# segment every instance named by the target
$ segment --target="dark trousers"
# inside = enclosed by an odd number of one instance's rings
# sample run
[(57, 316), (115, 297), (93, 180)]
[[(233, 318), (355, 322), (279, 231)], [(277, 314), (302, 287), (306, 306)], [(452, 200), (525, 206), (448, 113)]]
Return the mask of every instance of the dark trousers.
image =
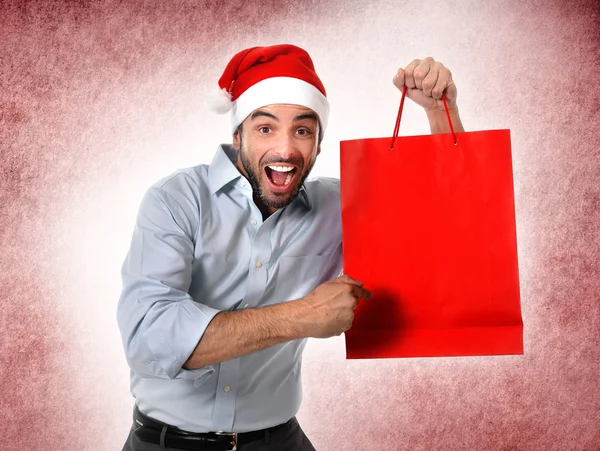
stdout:
[[(316, 451), (312, 444), (301, 428), (295, 417), (288, 425), (275, 431), (275, 432), (256, 441), (238, 445), (238, 451)], [(162, 448), (157, 444), (148, 443), (140, 440), (134, 433), (135, 424), (131, 429), (128, 437), (122, 451), (179, 451), (174, 448)]]

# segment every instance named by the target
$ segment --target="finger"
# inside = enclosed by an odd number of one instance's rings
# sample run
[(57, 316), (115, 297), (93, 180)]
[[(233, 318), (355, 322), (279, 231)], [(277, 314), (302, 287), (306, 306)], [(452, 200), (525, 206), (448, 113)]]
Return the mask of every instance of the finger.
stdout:
[(402, 90), (404, 86), (405, 80), (405, 72), (403, 68), (399, 68), (393, 79), (393, 83), (398, 89)]
[[(452, 78), (452, 73), (446, 67), (444, 71), (444, 75), (447, 80), (445, 86), (439, 94), (440, 99), (442, 95), (441, 93), (445, 94), (450, 108), (455, 105), (457, 96), (457, 89)], [(442, 88), (443, 84), (439, 87)], [(438, 92), (435, 93), (438, 94)]]
[(405, 75), (405, 83), (408, 89), (413, 89), (417, 86), (415, 86), (414, 77), (414, 71), (416, 67), (420, 64), (421, 60), (417, 59), (415, 59), (404, 69)]
[(422, 82), (422, 86), (423, 94), (428, 97), (432, 97), (432, 91), (436, 85), (439, 78), (440, 72), (440, 63), (435, 63), (431, 68), (426, 76)]
[(421, 62), (415, 69), (413, 73), (414, 81), (415, 85), (417, 89), (422, 89), (422, 83), (425, 78), (428, 74), (431, 69), (432, 64), (434, 60), (430, 57), (428, 57), (421, 61)]
[(371, 292), (361, 287), (356, 286), (352, 286), (351, 293), (354, 297), (362, 299), (369, 300), (373, 297), (372, 296)]
[(442, 95), (446, 89), (452, 86), (453, 84), (450, 71), (444, 67), (442, 67), (439, 76), (435, 85), (432, 91), (432, 97), (438, 100), (442, 98)]
[(448, 85), (445, 92), (447, 100), (449, 107), (452, 107), (456, 105), (457, 94), (457, 90), (456, 86), (452, 80), (451, 79), (449, 87)]
[(363, 286), (363, 282), (361, 282), (353, 278), (346, 274), (337, 279), (340, 281), (354, 286), (362, 287)]
[(340, 325), (340, 326), (342, 329), (341, 333), (345, 332), (351, 328), (355, 316), (353, 312), (351, 312), (349, 316), (346, 318), (344, 320)]

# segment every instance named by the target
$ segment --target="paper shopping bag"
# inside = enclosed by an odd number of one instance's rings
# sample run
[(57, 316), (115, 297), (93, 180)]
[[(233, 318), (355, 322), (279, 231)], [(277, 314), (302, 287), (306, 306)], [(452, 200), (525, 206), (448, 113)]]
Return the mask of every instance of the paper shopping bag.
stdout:
[(344, 272), (361, 281), (373, 294), (371, 301), (360, 300), (352, 327), (345, 335), (347, 359), (523, 354), (523, 328), (520, 301), (510, 130), (498, 130), (455, 133), (417, 136), (397, 137), (405, 94), (404, 90), (393, 137), (342, 141), (340, 145), (342, 220), (344, 258)]

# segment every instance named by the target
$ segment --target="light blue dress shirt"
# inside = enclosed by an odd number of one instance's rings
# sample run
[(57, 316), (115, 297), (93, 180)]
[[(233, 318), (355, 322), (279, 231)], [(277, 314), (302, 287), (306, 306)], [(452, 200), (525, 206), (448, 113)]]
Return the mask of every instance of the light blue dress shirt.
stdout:
[(138, 212), (130, 249), (122, 266), (123, 289), (118, 304), (117, 317), (127, 361), (131, 369), (131, 391), (140, 410), (152, 418), (191, 432), (224, 431), (243, 432), (261, 429), (285, 422), (297, 414), (302, 398), (301, 375), (301, 358), (307, 339), (290, 341), (252, 354), (195, 370), (186, 370), (181, 367), (194, 350), (211, 320), (218, 312), (262, 307), (301, 298), (322, 283), (338, 276), (342, 268), (341, 214), (339, 180), (326, 178), (307, 180), (296, 199), (263, 222), (261, 213), (253, 201), (251, 186), (233, 164), (238, 154), (230, 145), (221, 145), (210, 165), (201, 165), (178, 171), (154, 184), (145, 194)]

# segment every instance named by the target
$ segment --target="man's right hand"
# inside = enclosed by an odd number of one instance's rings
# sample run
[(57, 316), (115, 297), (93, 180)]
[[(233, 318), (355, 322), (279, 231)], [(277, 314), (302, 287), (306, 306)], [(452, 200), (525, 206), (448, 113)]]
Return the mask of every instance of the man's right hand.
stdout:
[(337, 278), (322, 284), (304, 298), (288, 302), (283, 302), (265, 307), (244, 309), (233, 311), (222, 311), (215, 315), (195, 349), (183, 366), (186, 369), (201, 368), (262, 350), (269, 347), (292, 340), (310, 337), (325, 338), (340, 334), (351, 328), (354, 317), (354, 310), (358, 304), (358, 298), (371, 300), (371, 293), (362, 287), (362, 283), (346, 275)]
[(339, 335), (351, 328), (354, 317), (354, 310), (358, 305), (358, 299), (371, 300), (371, 293), (363, 287), (363, 283), (352, 278), (346, 274), (337, 278), (321, 284), (311, 293), (299, 300), (303, 307), (303, 319), (307, 320), (308, 336), (316, 338), (326, 338)]

